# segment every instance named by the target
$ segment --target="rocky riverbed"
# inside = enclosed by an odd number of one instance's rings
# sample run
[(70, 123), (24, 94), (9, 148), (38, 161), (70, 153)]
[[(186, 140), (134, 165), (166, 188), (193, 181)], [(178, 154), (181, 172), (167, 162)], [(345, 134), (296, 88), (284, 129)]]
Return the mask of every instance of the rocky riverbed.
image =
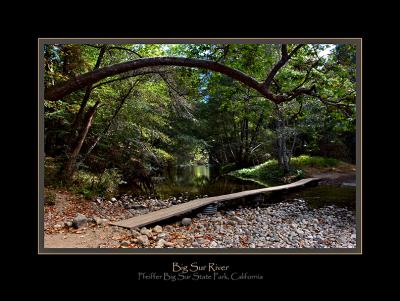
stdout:
[[(107, 225), (109, 220), (118, 220), (160, 209), (188, 201), (186, 197), (171, 198), (165, 201), (154, 198), (132, 198), (126, 195), (120, 198), (109, 201), (98, 199), (88, 205), (90, 209), (86, 215), (87, 221), (82, 223), (82, 215), (77, 219), (82, 226), (75, 226), (74, 221), (60, 215), (58, 224), (47, 223), (45, 239), (45, 247), (74, 247), (109, 248), (356, 248), (356, 231), (355, 212), (347, 209), (334, 206), (328, 206), (320, 208), (309, 208), (304, 200), (299, 199), (292, 201), (273, 204), (266, 204), (259, 200), (253, 203), (251, 207), (240, 205), (236, 207), (222, 207), (215, 215), (194, 214), (170, 223), (130, 230)], [(113, 216), (109, 215), (111, 211)]]
[(204, 248), (354, 248), (356, 239), (355, 220), (354, 214), (350, 211), (332, 206), (310, 210), (302, 199), (294, 202), (274, 204), (268, 207), (247, 208), (243, 207), (223, 212), (210, 216), (199, 214), (191, 219), (184, 219), (180, 222), (168, 225), (163, 228), (159, 226), (152, 228), (144, 228), (131, 231), (133, 235), (131, 241), (125, 242), (125, 246), (140, 247), (149, 247)]

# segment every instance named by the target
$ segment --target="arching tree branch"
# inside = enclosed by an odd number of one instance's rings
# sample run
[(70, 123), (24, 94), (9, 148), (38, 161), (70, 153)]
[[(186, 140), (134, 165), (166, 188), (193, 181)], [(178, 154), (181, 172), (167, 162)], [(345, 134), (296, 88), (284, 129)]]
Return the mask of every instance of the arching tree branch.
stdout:
[(167, 72), (168, 72), (168, 70), (164, 68), (158, 68), (152, 67), (154, 68), (144, 68), (136, 70), (135, 70), (128, 75), (121, 76), (117, 78), (112, 79), (98, 83), (95, 85), (93, 85), (92, 89), (98, 88), (98, 87), (109, 84), (113, 82), (120, 81), (130, 78), (143, 75), (150, 74), (163, 74)]
[(134, 60), (128, 62), (112, 65), (89, 72), (45, 90), (45, 99), (51, 101), (57, 100), (69, 94), (86, 86), (91, 85), (107, 77), (146, 67), (161, 66), (177, 66), (201, 68), (221, 73), (233, 78), (258, 91), (267, 98), (277, 103), (284, 101), (284, 98), (278, 95), (271, 94), (271, 92), (264, 88), (262, 84), (252, 77), (238, 70), (216, 62), (207, 60), (178, 57), (153, 57)]
[(282, 45), (282, 59), (273, 67), (265, 82), (259, 82), (252, 77), (240, 71), (217, 62), (208, 60), (179, 57), (162, 57), (142, 58), (97, 69), (56, 85), (45, 90), (45, 99), (49, 101), (55, 101), (75, 91), (91, 85), (105, 78), (119, 74), (147, 67), (168, 66), (176, 66), (200, 68), (218, 72), (241, 82), (247, 86), (254, 89), (266, 98), (277, 104), (291, 100), (301, 94), (308, 94), (312, 89), (299, 88), (294, 91), (284, 94), (274, 94), (269, 90), (269, 86), (278, 71), (303, 45), (296, 46), (292, 52), (288, 55), (286, 45)]

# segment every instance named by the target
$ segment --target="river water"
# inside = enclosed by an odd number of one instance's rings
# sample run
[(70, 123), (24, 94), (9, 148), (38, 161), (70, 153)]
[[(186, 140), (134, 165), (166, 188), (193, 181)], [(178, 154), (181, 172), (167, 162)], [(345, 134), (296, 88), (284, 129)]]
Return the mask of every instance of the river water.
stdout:
[[(243, 180), (227, 175), (221, 175), (216, 167), (209, 165), (195, 165), (193, 166), (176, 166), (165, 170), (161, 177), (154, 178), (155, 186), (155, 194), (162, 199), (173, 197), (185, 196), (191, 199), (204, 196), (214, 196), (221, 195), (254, 189), (264, 188), (267, 187), (249, 180)], [(355, 209), (356, 189), (351, 187), (341, 187), (333, 185), (318, 185), (320, 186), (302, 188), (298, 190), (265, 195), (265, 202), (290, 201), (298, 199), (305, 200), (311, 208), (316, 208), (331, 205), (335, 205), (341, 207), (346, 207), (353, 210)], [(128, 192), (135, 195), (145, 194), (137, 190), (133, 190)]]
[(210, 165), (197, 165), (193, 166), (176, 166), (165, 171), (161, 180), (155, 183), (155, 187), (157, 194), (163, 197), (176, 196), (180, 194), (187, 194), (192, 197), (203, 195), (214, 196), (226, 194), (265, 187), (254, 182), (243, 180), (227, 175), (220, 175), (217, 168)]

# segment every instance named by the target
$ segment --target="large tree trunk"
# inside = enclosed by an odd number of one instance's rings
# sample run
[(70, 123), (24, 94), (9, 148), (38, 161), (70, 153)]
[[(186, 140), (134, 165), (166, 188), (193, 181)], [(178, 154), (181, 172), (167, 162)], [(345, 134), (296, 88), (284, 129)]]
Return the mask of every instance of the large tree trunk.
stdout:
[(294, 150), (296, 145), (297, 139), (297, 134), (295, 133), (293, 137), (292, 147), (291, 148), (289, 153), (289, 157), (288, 161), (290, 165), (290, 161), (293, 156)]
[[(70, 145), (74, 143), (75, 142), (73, 142), (76, 136), (76, 132), (81, 126), (83, 121), (84, 113), (87, 104), (91, 94), (92, 89), (92, 85), (90, 85), (86, 87), (86, 89), (85, 94), (83, 98), (78, 112), (71, 127), (71, 130), (68, 139), (67, 143)], [(100, 49), (100, 51), (95, 65), (93, 69), (93, 70), (97, 70), (99, 68), (104, 56), (105, 52), (107, 48), (107, 45), (103, 45)]]
[(83, 163), (85, 160), (93, 150), (98, 143), (101, 139), (101, 138), (107, 134), (110, 128), (116, 117), (122, 108), (127, 99), (134, 87), (134, 85), (132, 85), (128, 92), (124, 95), (122, 97), (119, 101), (119, 104), (115, 110), (115, 111), (113, 115), (109, 121), (107, 125), (103, 131), (95, 140), (81, 160), (80, 163)]
[(289, 164), (289, 158), (287, 154), (286, 140), (284, 136), (283, 138), (282, 136), (278, 138), (278, 153), (279, 161), (278, 159), (279, 164), (283, 170), (286, 175), (288, 173), (290, 169)]
[(280, 119), (276, 121), (277, 127), (277, 132), (278, 138), (277, 136), (278, 156), (278, 161), (279, 165), (283, 170), (286, 175), (290, 170), (289, 162), (289, 158), (287, 148), (287, 138), (285, 135), (284, 126), (285, 126), (283, 120)]
[(71, 181), (76, 167), (76, 162), (80, 151), (84, 141), (91, 126), (93, 117), (100, 102), (98, 100), (95, 105), (89, 109), (85, 115), (83, 122), (83, 125), (76, 142), (73, 147), (64, 166), (64, 178), (67, 182)]
[(246, 117), (244, 120), (244, 145), (243, 150), (242, 161), (244, 166), (248, 166), (249, 164), (249, 135), (248, 120)]

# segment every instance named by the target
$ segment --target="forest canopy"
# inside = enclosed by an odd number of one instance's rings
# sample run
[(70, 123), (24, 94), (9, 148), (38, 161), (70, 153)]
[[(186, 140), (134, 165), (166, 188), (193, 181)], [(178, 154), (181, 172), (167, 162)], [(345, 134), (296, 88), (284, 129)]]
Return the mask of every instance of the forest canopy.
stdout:
[(148, 179), (170, 165), (199, 164), (211, 164), (230, 170), (257, 165), (274, 158), (284, 173), (291, 173), (290, 161), (293, 156), (308, 155), (330, 157), (355, 163), (356, 111), (356, 46), (351, 44), (44, 44), (45, 122), (45, 156), (58, 164), (56, 174), (65, 181), (71, 181), (78, 170), (101, 174), (117, 174), (121, 182), (135, 180), (150, 186)]

